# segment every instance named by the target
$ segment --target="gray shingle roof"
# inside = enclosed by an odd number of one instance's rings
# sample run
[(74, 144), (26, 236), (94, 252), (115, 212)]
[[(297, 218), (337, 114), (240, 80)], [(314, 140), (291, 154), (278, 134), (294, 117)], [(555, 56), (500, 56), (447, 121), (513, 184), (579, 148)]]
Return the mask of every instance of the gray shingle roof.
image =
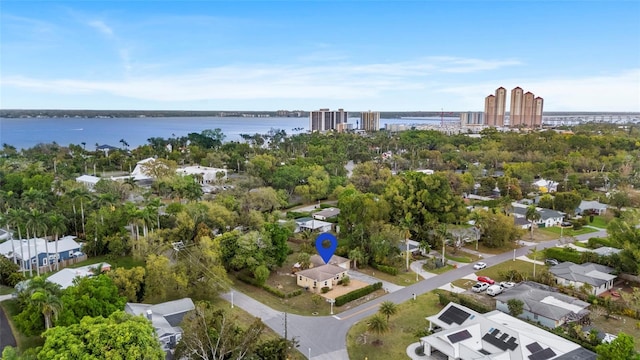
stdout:
[[(524, 305), (524, 309), (532, 313), (554, 320), (560, 320), (573, 314), (580, 315), (589, 307), (589, 304), (576, 298), (560, 293), (549, 287), (544, 285), (531, 282), (523, 282), (495, 297), (496, 301), (505, 303), (514, 298), (523, 301)], [(578, 311), (573, 311), (579, 309)]]
[(579, 265), (571, 262), (564, 262), (550, 268), (550, 272), (556, 276), (564, 279), (589, 284), (595, 287), (598, 287), (604, 284), (608, 281), (616, 278), (616, 276), (611, 274), (614, 270), (613, 268), (593, 263), (587, 263)]
[(319, 282), (331, 279), (338, 275), (342, 273), (347, 272), (347, 270), (341, 267), (334, 265), (327, 264), (316, 267), (298, 272), (297, 274)]

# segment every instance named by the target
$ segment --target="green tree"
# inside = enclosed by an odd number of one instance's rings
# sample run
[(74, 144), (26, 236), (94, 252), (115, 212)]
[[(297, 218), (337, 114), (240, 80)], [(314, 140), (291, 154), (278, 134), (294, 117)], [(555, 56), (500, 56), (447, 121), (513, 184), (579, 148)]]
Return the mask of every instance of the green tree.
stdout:
[(57, 326), (46, 331), (43, 335), (45, 339), (44, 344), (38, 355), (38, 359), (43, 360), (83, 359), (89, 360), (108, 359), (133, 359), (160, 360), (165, 358), (165, 354), (158, 341), (152, 324), (146, 318), (133, 316), (119, 311), (112, 314), (107, 318), (101, 317), (85, 317), (79, 323), (68, 326)]
[(493, 248), (498, 248), (503, 246), (518, 239), (521, 233), (521, 229), (517, 228), (514, 223), (513, 218), (505, 215), (500, 212), (495, 213), (484, 211), (479, 211), (482, 217), (481, 226), (483, 230), (481, 238), (485, 246)]
[(20, 272), (20, 267), (9, 259), (3, 256), (0, 256), (0, 285), (3, 285), (12, 287), (21, 281), (25, 279)]
[(640, 355), (635, 350), (634, 341), (633, 337), (622, 332), (619, 332), (616, 339), (609, 343), (602, 343), (596, 347), (596, 352), (598, 355), (598, 360), (616, 360), (623, 359), (636, 360), (640, 359)]
[(250, 359), (260, 346), (260, 339), (266, 327), (259, 318), (254, 318), (253, 322), (246, 328), (239, 326), (237, 318), (228, 314), (224, 310), (216, 309), (207, 302), (196, 303), (196, 308), (185, 316), (181, 326), (184, 332), (181, 340), (176, 350), (176, 358), (187, 356), (198, 359), (207, 360), (242, 359)]
[(390, 316), (394, 315), (398, 312), (398, 308), (396, 304), (390, 301), (385, 301), (381, 303), (378, 311), (383, 315), (386, 317), (387, 324), (389, 321)]
[(555, 209), (566, 213), (570, 215), (574, 215), (575, 211), (579, 206), (582, 199), (578, 193), (574, 192), (560, 192), (556, 193), (554, 201)]
[(389, 331), (390, 328), (388, 323), (383, 316), (376, 314), (369, 319), (367, 323), (367, 330), (372, 333), (377, 335), (381, 335)]
[(507, 304), (509, 312), (511, 316), (517, 317), (523, 313), (524, 308), (524, 304), (525, 303), (518, 299), (513, 298), (515, 299), (512, 299), (508, 300)]
[(269, 277), (270, 273), (269, 269), (264, 265), (260, 265), (253, 271), (253, 275), (256, 280), (258, 284), (263, 285)]
[[(119, 295), (118, 289), (111, 279), (106, 275), (99, 275), (97, 276), (80, 278), (75, 280), (73, 285), (64, 290), (61, 299), (63, 306), (63, 310), (58, 319), (58, 324), (64, 326), (78, 323), (85, 316), (93, 317), (100, 316), (106, 317), (115, 312), (124, 310), (126, 302), (126, 298)], [(101, 267), (100, 263), (97, 267)]]
[(530, 205), (526, 210), (525, 217), (530, 223), (530, 238), (533, 239), (533, 233), (537, 222), (541, 217), (540, 213), (536, 209), (535, 205)]
[(108, 272), (107, 274), (118, 289), (119, 295), (125, 297), (130, 302), (139, 302), (141, 299), (141, 293), (143, 289), (145, 274), (146, 272), (144, 267), (138, 266), (130, 269), (126, 269), (122, 267), (119, 267)]
[(295, 188), (295, 192), (301, 196), (307, 201), (310, 202), (325, 198), (329, 194), (330, 186), (330, 178), (328, 172), (321, 166), (315, 165), (305, 169), (310, 175), (306, 178), (306, 182), (304, 185), (300, 185)]

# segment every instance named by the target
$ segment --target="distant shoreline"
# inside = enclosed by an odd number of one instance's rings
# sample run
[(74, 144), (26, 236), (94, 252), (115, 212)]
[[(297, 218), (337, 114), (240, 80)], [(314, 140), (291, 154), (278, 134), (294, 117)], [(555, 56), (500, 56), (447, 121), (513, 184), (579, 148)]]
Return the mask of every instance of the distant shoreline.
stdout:
[[(107, 118), (130, 118), (191, 117), (216, 117), (267, 118), (281, 117), (298, 118), (308, 118), (310, 112), (299, 110), (259, 111), (200, 111), (178, 110), (69, 110), (47, 109), (5, 109), (0, 111), (0, 118), (96, 118), (100, 119)], [(390, 119), (401, 119), (405, 118), (419, 121), (425, 118), (443, 117), (448, 118), (459, 118), (461, 111), (408, 111), (386, 112), (380, 111), (380, 117)], [(640, 112), (544, 112), (545, 116), (595, 115), (636, 115), (640, 116)], [(360, 117), (360, 111), (349, 111), (350, 117)]]

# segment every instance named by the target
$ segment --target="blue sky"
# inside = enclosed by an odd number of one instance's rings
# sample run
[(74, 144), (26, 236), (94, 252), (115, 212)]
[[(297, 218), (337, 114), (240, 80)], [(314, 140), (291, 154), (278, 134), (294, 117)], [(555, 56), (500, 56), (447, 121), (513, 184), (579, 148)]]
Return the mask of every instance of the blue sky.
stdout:
[(545, 99), (545, 111), (640, 111), (640, 1), (519, 1), (231, 1), (31, 1), (3, 0), (0, 9), (0, 108), (97, 109), (254, 110), (341, 108), (351, 111), (483, 110), (484, 97), (501, 85), (509, 89), (518, 86)]

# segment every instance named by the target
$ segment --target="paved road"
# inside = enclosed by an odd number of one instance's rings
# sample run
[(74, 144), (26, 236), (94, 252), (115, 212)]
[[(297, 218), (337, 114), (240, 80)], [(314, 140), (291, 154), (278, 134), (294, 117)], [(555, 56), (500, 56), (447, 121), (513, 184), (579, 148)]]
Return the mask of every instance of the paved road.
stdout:
[[(0, 307), (0, 355), (6, 346), (16, 347), (17, 345), (16, 341), (2, 307)], [(4, 299), (0, 300), (1, 301)]]
[[(348, 354), (346, 348), (346, 336), (348, 331), (353, 325), (377, 312), (379, 304), (384, 301), (390, 301), (399, 304), (412, 299), (413, 294), (420, 295), (438, 288), (453, 281), (464, 277), (474, 272), (473, 266), (467, 265), (403, 288), (351, 309), (334, 316), (313, 317), (288, 314), (287, 318), (289, 338), (294, 337), (299, 341), (299, 350), (306, 356), (314, 360), (335, 360), (348, 359)], [(240, 307), (255, 316), (260, 317), (271, 329), (284, 336), (284, 314), (274, 310), (241, 293), (234, 291), (234, 305)], [(514, 257), (527, 255), (530, 249), (535, 247), (539, 250), (554, 246), (560, 243), (558, 239), (533, 245), (522, 247), (512, 252), (487, 257), (483, 260), (490, 267), (508, 261), (512, 261)], [(585, 240), (592, 237), (606, 237), (606, 231), (602, 231), (576, 236), (577, 240)], [(232, 298), (229, 292), (221, 296), (228, 301)]]

